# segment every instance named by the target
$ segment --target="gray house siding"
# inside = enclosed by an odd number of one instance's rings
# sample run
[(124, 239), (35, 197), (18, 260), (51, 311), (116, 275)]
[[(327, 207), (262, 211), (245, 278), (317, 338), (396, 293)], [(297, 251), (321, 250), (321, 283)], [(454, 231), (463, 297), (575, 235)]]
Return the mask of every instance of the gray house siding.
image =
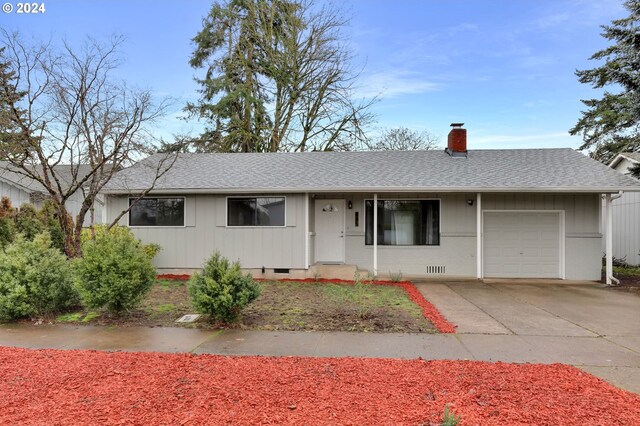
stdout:
[[(159, 269), (193, 269), (200, 268), (205, 260), (216, 250), (229, 259), (240, 261), (243, 268), (252, 269), (264, 267), (276, 268), (305, 269), (304, 208), (304, 194), (286, 194), (286, 227), (226, 227), (226, 195), (185, 195), (185, 227), (131, 227), (136, 237), (147, 243), (157, 243), (163, 248), (154, 261)], [(112, 220), (122, 211), (127, 208), (128, 198), (121, 196), (108, 196), (107, 201), (107, 217)], [(124, 215), (119, 224), (128, 226), (128, 216)]]
[[(400, 271), (406, 275), (426, 275), (427, 266), (444, 266), (446, 276), (476, 277), (476, 206), (470, 206), (467, 201), (476, 199), (476, 194), (448, 194), (427, 193), (423, 194), (379, 194), (379, 199), (408, 198), (435, 198), (441, 200), (441, 246), (404, 247), (378, 246), (378, 271), (383, 274)], [(601, 238), (599, 226), (599, 195), (593, 194), (482, 194), (482, 210), (563, 210), (565, 214), (565, 273), (567, 279), (584, 280), (596, 280), (600, 278)], [(373, 248), (364, 244), (364, 199), (374, 198), (372, 194), (352, 196), (353, 209), (347, 211), (346, 239), (346, 263), (356, 264), (360, 269), (372, 269)], [(355, 212), (360, 212), (360, 227), (355, 227)]]
[(613, 254), (616, 258), (625, 259), (627, 263), (634, 265), (640, 265), (640, 193), (624, 193), (621, 197), (612, 203), (613, 219)]
[[(640, 193), (636, 192), (626, 192), (619, 198), (613, 201), (612, 205), (613, 217), (613, 256), (620, 259), (625, 259), (626, 262), (632, 265), (640, 265)], [(614, 169), (623, 174), (630, 175), (630, 170), (636, 163), (626, 158), (622, 158), (616, 165)], [(604, 244), (601, 249), (604, 251)]]
[[(268, 269), (275, 268), (305, 269), (305, 194), (286, 194), (286, 226), (270, 228), (235, 228), (226, 226), (226, 195), (185, 195), (185, 227), (132, 227), (134, 234), (143, 241), (158, 243), (163, 249), (154, 261), (159, 269), (198, 269), (207, 257), (216, 250), (232, 260), (239, 260), (244, 268), (257, 269), (264, 266)], [(427, 266), (444, 267), (444, 275), (451, 277), (476, 277), (476, 194), (434, 193), (394, 194), (378, 194), (379, 199), (420, 198), (440, 199), (440, 246), (378, 246), (378, 270), (381, 275), (400, 271), (406, 276), (416, 275), (427, 276)], [(482, 194), (482, 210), (564, 210), (565, 250), (565, 278), (577, 280), (596, 280), (600, 278), (601, 241), (600, 226), (600, 202), (598, 194)], [(309, 263), (314, 264), (314, 205), (324, 199), (341, 198), (352, 202), (352, 209), (347, 209), (345, 217), (345, 262), (364, 270), (372, 270), (373, 248), (365, 245), (365, 220), (364, 200), (373, 198), (373, 194), (318, 194), (309, 197)], [(112, 219), (127, 206), (128, 197), (111, 196), (107, 198), (108, 218)], [(128, 219), (126, 215), (119, 222), (127, 226)], [(359, 213), (359, 224), (355, 225), (355, 213)]]

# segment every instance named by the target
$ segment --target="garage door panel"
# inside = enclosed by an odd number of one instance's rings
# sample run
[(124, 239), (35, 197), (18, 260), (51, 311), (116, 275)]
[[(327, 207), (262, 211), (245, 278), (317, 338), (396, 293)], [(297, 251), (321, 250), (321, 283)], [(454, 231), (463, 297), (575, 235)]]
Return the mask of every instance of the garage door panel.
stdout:
[(485, 212), (483, 224), (484, 266), (484, 276), (488, 277), (535, 278), (559, 278), (561, 274), (560, 269), (560, 214), (556, 212)]

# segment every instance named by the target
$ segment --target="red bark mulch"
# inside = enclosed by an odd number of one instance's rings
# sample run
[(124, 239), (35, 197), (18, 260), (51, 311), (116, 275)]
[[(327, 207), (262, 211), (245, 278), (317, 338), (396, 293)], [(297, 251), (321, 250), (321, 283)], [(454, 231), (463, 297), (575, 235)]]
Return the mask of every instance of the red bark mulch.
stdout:
[(155, 278), (160, 279), (172, 280), (181, 281), (187, 281), (190, 279), (190, 275), (186, 274), (160, 274)]
[(548, 365), (491, 363), (474, 361), (443, 361), (282, 357), (229, 357), (206, 355), (44, 350), (34, 350), (0, 347), (0, 424), (328, 424), (365, 424), (398, 425), (439, 424), (446, 403), (461, 420), (461, 425), (516, 425), (520, 424), (579, 425), (640, 425), (640, 396), (616, 388), (573, 367), (559, 364)]

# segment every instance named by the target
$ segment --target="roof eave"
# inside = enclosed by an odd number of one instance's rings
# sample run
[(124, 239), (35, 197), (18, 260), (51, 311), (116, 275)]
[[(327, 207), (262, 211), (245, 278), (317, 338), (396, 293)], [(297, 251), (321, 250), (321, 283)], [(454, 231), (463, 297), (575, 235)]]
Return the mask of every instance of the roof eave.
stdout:
[[(292, 188), (184, 188), (157, 189), (149, 192), (149, 195), (178, 194), (237, 194), (260, 193), (333, 193), (337, 192), (348, 193), (371, 193), (375, 192), (384, 193), (392, 192), (397, 193), (433, 192), (468, 193), (478, 192), (483, 193), (511, 193), (515, 192), (538, 193), (617, 193), (621, 191), (626, 192), (640, 192), (640, 185), (636, 187), (488, 187), (386, 187), (344, 187), (328, 188), (324, 187)], [(107, 195), (124, 195), (140, 193), (147, 189), (108, 189), (101, 192)]]

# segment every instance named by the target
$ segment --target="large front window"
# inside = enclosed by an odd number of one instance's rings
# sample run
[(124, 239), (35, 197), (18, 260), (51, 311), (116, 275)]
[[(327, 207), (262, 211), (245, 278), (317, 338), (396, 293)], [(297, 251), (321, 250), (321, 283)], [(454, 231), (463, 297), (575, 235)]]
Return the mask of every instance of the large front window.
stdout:
[(244, 198), (227, 198), (227, 226), (257, 226), (261, 227), (276, 226), (285, 226), (285, 197), (256, 197)]
[[(377, 205), (378, 212), (377, 225), (377, 245), (405, 245), (409, 246), (424, 245), (440, 245), (439, 217), (440, 211), (440, 202), (436, 200), (378, 200)], [(365, 200), (366, 241), (366, 245), (373, 245), (373, 232), (374, 221), (373, 200)]]
[[(129, 226), (184, 226), (184, 198), (143, 198), (136, 202), (132, 206), (129, 213)], [(129, 202), (134, 203), (134, 199)]]

